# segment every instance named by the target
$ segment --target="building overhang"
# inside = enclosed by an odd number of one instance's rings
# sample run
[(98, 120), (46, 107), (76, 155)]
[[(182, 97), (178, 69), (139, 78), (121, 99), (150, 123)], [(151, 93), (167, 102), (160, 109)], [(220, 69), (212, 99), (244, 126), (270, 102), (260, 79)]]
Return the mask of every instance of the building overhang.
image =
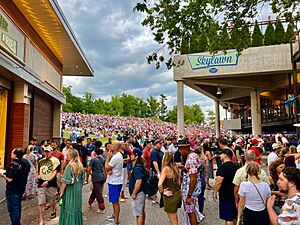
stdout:
[[(0, 71), (2, 67), (4, 69), (10, 74), (16, 75), (16, 79), (15, 79), (11, 77), (10, 76), (8, 80), (12, 80), (17, 81), (21, 79), (31, 85), (37, 88), (43, 92), (46, 93), (54, 99), (59, 102), (63, 104), (66, 104), (66, 98), (63, 93), (57, 90), (50, 85), (46, 82), (39, 79), (38, 76), (31, 71), (26, 67), (23, 67), (16, 63), (8, 57), (2, 53), (0, 53), (0, 66), (1, 64)], [(9, 86), (5, 87), (9, 89), (10, 87), (10, 83), (8, 83)], [(5, 77), (6, 74), (1, 74)], [(0, 79), (0, 83), (1, 85), (1, 81)]]
[[(289, 44), (281, 44), (283, 45), (265, 46), (246, 49), (240, 54), (233, 50), (229, 50), (227, 54), (220, 52), (213, 54), (208, 52), (204, 53), (184, 55), (178, 55), (174, 57), (174, 62), (180, 62), (180, 65), (173, 67), (173, 79), (177, 81), (181, 80), (186, 85), (214, 100), (219, 101), (221, 105), (232, 104), (245, 105), (245, 98), (250, 98), (250, 93), (252, 90), (267, 91), (276, 91), (280, 89), (289, 88), (292, 84), (292, 75), (291, 50)], [(220, 88), (222, 92), (220, 96), (217, 93)], [(300, 82), (300, 73), (298, 74), (298, 82)], [(230, 64), (226, 61), (230, 56)], [(298, 65), (297, 70), (300, 72), (300, 68)]]
[(63, 75), (68, 76), (93, 76), (93, 70), (89, 63), (72, 30), (56, 0), (12, 0), (43, 40), (48, 46), (63, 65)]

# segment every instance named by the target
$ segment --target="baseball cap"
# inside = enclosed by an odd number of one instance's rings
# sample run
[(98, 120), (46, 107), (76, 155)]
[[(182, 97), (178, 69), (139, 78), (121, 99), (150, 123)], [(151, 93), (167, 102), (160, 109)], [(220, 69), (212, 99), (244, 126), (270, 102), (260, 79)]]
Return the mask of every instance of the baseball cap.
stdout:
[(272, 145), (272, 149), (275, 149), (273, 150), (280, 148), (280, 147), (277, 143), (273, 143)]
[(231, 159), (233, 156), (233, 154), (231, 150), (226, 148), (226, 149), (223, 150), (221, 154), (225, 154)]
[(252, 138), (251, 143), (255, 145), (256, 144), (259, 142), (257, 139), (253, 139)]
[(183, 140), (178, 140), (177, 145), (177, 147), (189, 147), (190, 145), (189, 141)]
[(50, 146), (46, 146), (45, 148), (44, 146), (44, 151), (50, 152), (53, 151), (52, 147)]
[(154, 145), (159, 144), (157, 143), (162, 143), (162, 140), (158, 139), (154, 141)]
[(133, 152), (135, 156), (142, 156), (142, 150), (138, 148), (134, 148)]
[(243, 141), (243, 139), (242, 138), (238, 138), (236, 141), (236, 143), (244, 142)]

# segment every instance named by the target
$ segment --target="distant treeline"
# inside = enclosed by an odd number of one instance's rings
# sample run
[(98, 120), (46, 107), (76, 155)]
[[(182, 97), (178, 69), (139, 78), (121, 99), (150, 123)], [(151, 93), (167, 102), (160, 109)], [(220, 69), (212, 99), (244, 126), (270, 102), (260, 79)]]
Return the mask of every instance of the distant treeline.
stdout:
[[(118, 115), (123, 116), (133, 116), (143, 118), (149, 118), (169, 122), (177, 122), (177, 106), (174, 106), (172, 110), (168, 110), (166, 105), (167, 97), (163, 94), (156, 98), (150, 95), (146, 100), (127, 94), (118, 95), (112, 96), (111, 101), (106, 101), (100, 98), (95, 98), (90, 92), (85, 92), (82, 97), (76, 96), (72, 93), (72, 86), (67, 86), (63, 88), (63, 92), (66, 97), (66, 103), (63, 107), (63, 112), (78, 112), (86, 114)], [(186, 105), (184, 107), (184, 115), (185, 123), (188, 124), (194, 123), (195, 124), (199, 124), (204, 122), (205, 118), (200, 106), (196, 104), (190, 106)]]

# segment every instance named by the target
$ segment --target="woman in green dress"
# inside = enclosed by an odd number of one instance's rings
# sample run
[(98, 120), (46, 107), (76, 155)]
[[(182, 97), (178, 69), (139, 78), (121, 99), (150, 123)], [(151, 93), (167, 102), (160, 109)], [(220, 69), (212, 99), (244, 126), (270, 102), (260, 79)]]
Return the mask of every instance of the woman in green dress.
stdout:
[(164, 155), (162, 164), (163, 168), (160, 176), (158, 185), (159, 191), (163, 194), (164, 210), (167, 214), (171, 225), (178, 225), (178, 222), (177, 209), (181, 207), (181, 203), (182, 199), (181, 197), (180, 182), (180, 177), (178, 169), (176, 163), (175, 165), (174, 157), (172, 153), (166, 152)]
[(83, 225), (82, 206), (82, 187), (84, 179), (84, 172), (83, 167), (79, 159), (78, 151), (74, 149), (70, 149), (68, 153), (67, 158), (69, 160), (69, 164), (67, 165), (62, 178), (61, 194), (60, 195), (61, 198), (60, 203), (61, 209), (60, 207), (60, 212), (59, 225)]

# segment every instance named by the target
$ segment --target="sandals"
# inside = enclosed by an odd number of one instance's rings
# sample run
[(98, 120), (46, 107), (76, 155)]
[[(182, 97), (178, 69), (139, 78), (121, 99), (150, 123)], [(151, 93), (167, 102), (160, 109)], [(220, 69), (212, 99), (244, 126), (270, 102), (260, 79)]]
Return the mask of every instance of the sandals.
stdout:
[(50, 214), (50, 219), (54, 219), (56, 216), (56, 211)]

